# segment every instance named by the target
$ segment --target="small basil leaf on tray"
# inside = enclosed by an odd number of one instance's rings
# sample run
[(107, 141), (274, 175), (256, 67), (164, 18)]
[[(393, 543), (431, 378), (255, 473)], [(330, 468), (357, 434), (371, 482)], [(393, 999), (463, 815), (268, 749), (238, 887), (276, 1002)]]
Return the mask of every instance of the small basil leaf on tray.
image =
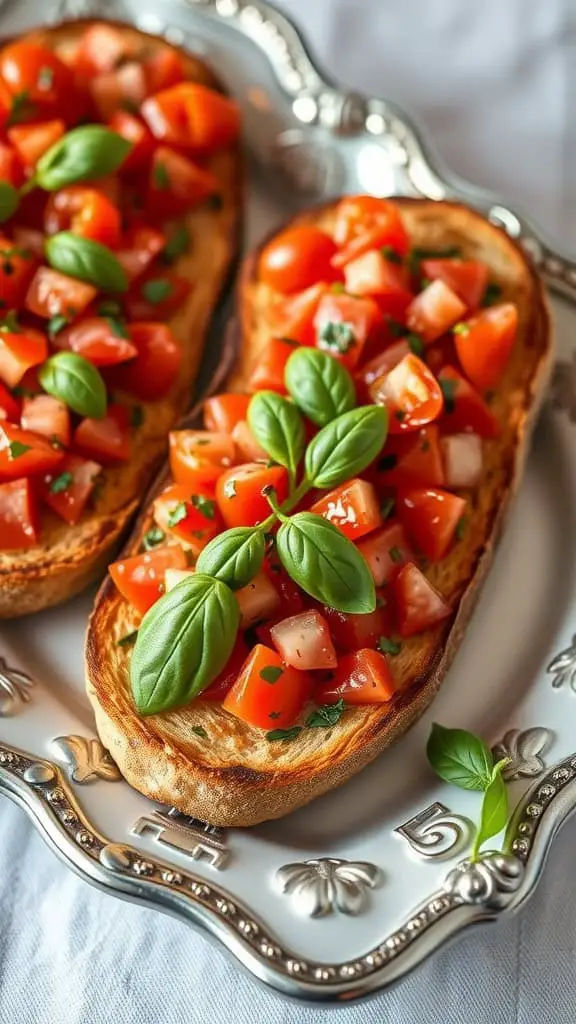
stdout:
[(483, 791), (490, 784), (494, 766), (492, 753), (483, 740), (472, 733), (461, 729), (449, 729), (434, 723), (427, 746), (428, 759), (435, 772), (445, 781), (464, 789)]
[(54, 191), (76, 182), (103, 177), (117, 170), (123, 162), (132, 148), (132, 144), (117, 133), (102, 125), (92, 124), (73, 129), (47, 150), (37, 163), (34, 178), (36, 184), (46, 191)]
[(0, 223), (3, 223), (12, 217), (19, 205), (20, 201), (20, 195), (17, 189), (8, 182), (0, 181)]
[(339, 485), (363, 470), (378, 456), (385, 442), (387, 434), (388, 418), (386, 409), (375, 405), (359, 407), (341, 415), (326, 426), (312, 439), (306, 451), (305, 462), (306, 475), (312, 487), (329, 488)]
[(297, 407), (274, 391), (261, 391), (252, 398), (248, 408), (248, 423), (257, 441), (272, 459), (294, 473), (303, 455), (306, 441), (304, 423)]
[(323, 427), (342, 414), (354, 408), (356, 401), (354, 383), (349, 373), (343, 365), (326, 353), (320, 350), (306, 347), (301, 347), (291, 354), (286, 364), (285, 381), (289, 393), (297, 405), (316, 425)]
[(157, 601), (144, 617), (139, 629), (130, 668), (131, 687), (137, 710), (143, 715), (151, 715), (184, 705), (200, 694), (216, 677), (228, 661), (234, 645), (240, 620), (240, 611), (238, 603), (231, 590), (221, 582), (201, 573), (195, 573), (180, 583)]
[(263, 533), (250, 527), (239, 527), (227, 530), (211, 540), (201, 552), (196, 565), (196, 571), (217, 578), (234, 590), (246, 586), (260, 570), (264, 559), (266, 543)]
[(343, 535), (332, 523), (313, 513), (300, 512), (283, 522), (276, 536), (276, 546), (278, 557), (291, 578), (309, 595), (339, 611), (351, 613), (370, 613), (376, 608), (376, 596), (373, 578), (365, 561), (354, 544)]
[(106, 415), (107, 405), (106, 387), (104, 381), (96, 367), (83, 357), (73, 352), (61, 352), (52, 356), (42, 365), (38, 374), (38, 380), (47, 393), (63, 402), (73, 411), (82, 416), (100, 420)]
[(510, 760), (506, 758), (497, 763), (494, 767), (491, 778), (485, 791), (482, 806), (480, 824), (476, 833), (472, 854), (472, 859), (476, 858), (480, 849), (485, 842), (495, 836), (506, 827), (509, 813), (508, 795), (502, 772)]
[(64, 274), (93, 285), (102, 291), (121, 292), (126, 291), (128, 287), (128, 280), (125, 270), (111, 250), (94, 240), (82, 237), (70, 231), (62, 231), (48, 238), (45, 245), (46, 256), (50, 266)]

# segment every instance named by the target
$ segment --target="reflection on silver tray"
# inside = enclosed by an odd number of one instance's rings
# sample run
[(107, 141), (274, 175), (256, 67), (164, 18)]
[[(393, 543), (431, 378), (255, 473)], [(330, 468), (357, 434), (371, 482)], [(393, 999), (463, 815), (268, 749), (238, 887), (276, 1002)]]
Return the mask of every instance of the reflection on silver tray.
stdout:
[[(458, 660), (434, 706), (434, 718), (471, 727), (490, 738), (497, 756), (511, 758), (505, 774), (517, 805), (502, 849), (472, 864), (468, 858), (475, 798), (430, 779), (423, 754), (429, 715), (397, 746), (344, 788), (285, 820), (244, 832), (215, 829), (147, 801), (121, 781), (116, 766), (97, 739), (82, 689), (82, 632), (91, 596), (0, 631), (0, 790), (22, 805), (55, 851), (85, 877), (106, 890), (170, 912), (212, 934), (257, 977), (284, 994), (315, 1000), (351, 999), (379, 989), (398, 978), (470, 922), (497, 918), (520, 905), (537, 881), (547, 849), (558, 827), (576, 807), (576, 760), (569, 722), (576, 686), (576, 642), (573, 635), (576, 565), (564, 527), (576, 516), (576, 370), (570, 344), (576, 322), (575, 309), (557, 299), (560, 350), (550, 406), (544, 417), (515, 517)], [(317, 70), (292, 24), (262, 0), (80, 0), (3, 0), (0, 23), (4, 35), (19, 32), (42, 20), (92, 16), (124, 19), (201, 53), (216, 65), (243, 106), (249, 150), (259, 166), (254, 175), (250, 219), (252, 241), (306, 199), (346, 191), (459, 198), (477, 207), (524, 245), (554, 289), (576, 300), (576, 267), (547, 243), (529, 222), (494, 197), (438, 169), (409, 120), (390, 102), (341, 91)], [(540, 536), (540, 552), (531, 551), (530, 536)], [(518, 622), (518, 636), (511, 636), (506, 621)], [(470, 678), (482, 683), (470, 691)]]

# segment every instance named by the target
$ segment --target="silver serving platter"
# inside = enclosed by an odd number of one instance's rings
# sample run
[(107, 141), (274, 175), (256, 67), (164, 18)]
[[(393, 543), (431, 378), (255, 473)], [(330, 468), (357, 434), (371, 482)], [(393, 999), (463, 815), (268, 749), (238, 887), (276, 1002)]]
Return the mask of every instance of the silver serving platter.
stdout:
[[(251, 160), (248, 244), (309, 199), (349, 191), (464, 199), (520, 241), (551, 285), (559, 350), (550, 402), (541, 419), (519, 499), (464, 644), (433, 708), (401, 742), (347, 785), (285, 819), (250, 830), (222, 831), (153, 804), (126, 785), (98, 740), (83, 688), (83, 635), (92, 593), (60, 609), (0, 626), (0, 790), (23, 807), (53, 850), (85, 879), (114, 894), (172, 914), (220, 942), (253, 975), (281, 993), (311, 1001), (351, 1000), (388, 986), (470, 923), (497, 920), (517, 909), (535, 888), (551, 839), (576, 806), (576, 750), (572, 725), (576, 708), (576, 535), (576, 364), (571, 345), (576, 325), (576, 265), (553, 248), (528, 220), (491, 195), (453, 177), (432, 158), (410, 121), (391, 102), (341, 91), (316, 68), (293, 24), (262, 0), (6, 0), (0, 7), (0, 33), (8, 37), (41, 22), (92, 15), (127, 20), (202, 54), (214, 64), (242, 105)], [(476, 865), (466, 859), (479, 796), (450, 788), (433, 777), (426, 764), (425, 745), (432, 720), (476, 730), (512, 761), (506, 771), (515, 810), (507, 835)]]

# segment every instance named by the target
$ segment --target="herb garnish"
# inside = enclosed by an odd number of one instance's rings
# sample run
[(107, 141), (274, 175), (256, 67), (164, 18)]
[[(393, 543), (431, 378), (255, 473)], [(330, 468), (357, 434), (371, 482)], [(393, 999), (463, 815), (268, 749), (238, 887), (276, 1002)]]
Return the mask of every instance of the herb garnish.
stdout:
[(341, 322), (329, 321), (320, 330), (319, 337), (320, 347), (330, 351), (334, 351), (345, 355), (356, 343), (356, 338), (352, 325), (346, 322)]
[(191, 728), (192, 732), (204, 739), (208, 739), (208, 734), (202, 726), (194, 725)]
[(130, 414), (130, 423), (133, 428), (138, 428), (143, 424), (144, 420), (144, 412), (142, 406), (138, 405), (134, 405), (131, 409)]
[(65, 316), (59, 314), (51, 317), (48, 322), (47, 329), (50, 340), (53, 341), (60, 331), (67, 327), (69, 322)]
[(381, 636), (376, 645), (377, 649), (383, 654), (396, 655), (401, 651), (401, 643), (390, 638), (389, 637)]
[(160, 544), (165, 540), (166, 536), (163, 530), (159, 527), (155, 525), (148, 530), (144, 535), (142, 544), (143, 548), (147, 551), (152, 549)]
[(171, 182), (169, 174), (165, 165), (160, 162), (156, 162), (153, 169), (153, 178), (155, 186), (160, 189), (165, 190), (171, 188)]
[(266, 666), (259, 671), (259, 676), (266, 682), (273, 685), (280, 679), (284, 672), (282, 667), (269, 665), (271, 666)]
[(387, 261), (398, 265), (402, 265), (402, 258), (398, 252), (390, 245), (385, 245), (381, 247), (381, 252), (383, 256)]
[(160, 254), (160, 257), (164, 263), (169, 264), (173, 263), (177, 258), (187, 252), (190, 247), (190, 232), (186, 226), (183, 224), (176, 227), (169, 238)]
[(188, 513), (186, 502), (179, 502), (169, 511), (167, 519), (168, 525), (171, 528), (177, 525), (187, 517)]
[(32, 450), (32, 446), (15, 440), (9, 443), (8, 448), (10, 455), (10, 459), (15, 460), (21, 457), (27, 452)]
[(315, 709), (306, 720), (306, 726), (313, 728), (327, 728), (337, 724), (346, 709), (343, 698), (341, 698), (333, 704), (326, 704)]
[(457, 387), (457, 381), (449, 378), (446, 378), (438, 380), (444, 399), (445, 411), (449, 414), (454, 412), (455, 406), (455, 399)]
[(206, 518), (212, 520), (215, 518), (216, 504), (214, 500), (204, 497), (206, 496), (195, 494), (191, 496), (191, 501), (194, 508), (202, 515)]
[(138, 630), (135, 630), (122, 637), (118, 640), (116, 646), (121, 647), (125, 647), (132, 646), (135, 642), (137, 638), (138, 634)]
[(266, 739), (270, 741), (290, 741), (296, 738), (302, 732), (302, 726), (294, 726), (287, 729), (278, 729), (270, 731), (266, 733)]
[(173, 285), (171, 281), (161, 278), (155, 278), (147, 281), (142, 285), (141, 292), (144, 298), (149, 302), (154, 305), (158, 304), (169, 298), (172, 294), (173, 290)]
[(67, 490), (74, 480), (73, 474), (69, 471), (65, 471), (53, 480), (50, 485), (49, 489), (51, 493), (56, 494), (61, 493)]
[(490, 282), (487, 286), (483, 297), (481, 301), (481, 306), (487, 307), (496, 303), (501, 298), (502, 292), (502, 288), (494, 282)]

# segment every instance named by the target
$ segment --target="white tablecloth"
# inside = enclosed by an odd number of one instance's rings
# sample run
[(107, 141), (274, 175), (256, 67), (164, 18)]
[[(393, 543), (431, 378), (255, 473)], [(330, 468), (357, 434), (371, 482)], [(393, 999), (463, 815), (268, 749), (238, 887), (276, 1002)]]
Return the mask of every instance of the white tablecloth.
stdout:
[[(566, 246), (576, 249), (576, 212), (574, 62), (569, 63), (576, 30), (576, 10), (570, 0), (427, 0), (284, 0), (283, 6), (300, 21), (326, 66), (350, 87), (393, 98), (433, 134), (440, 154), (454, 170), (515, 200)], [(256, 1021), (311, 1024), (325, 1019), (327, 1011), (287, 1003), (262, 990), (204, 940), (179, 923), (100, 894), (65, 869), (45, 847), (20, 811), (4, 800), (0, 804), (0, 1024), (252, 1024)], [(338, 1010), (341, 1024), (400, 1022), (404, 1024), (573, 1024), (576, 1020), (576, 893), (574, 887), (575, 822), (566, 826), (551, 855), (543, 882), (529, 905), (515, 919), (497, 928), (476, 929), (423, 965), (396, 988), (370, 1002)]]

